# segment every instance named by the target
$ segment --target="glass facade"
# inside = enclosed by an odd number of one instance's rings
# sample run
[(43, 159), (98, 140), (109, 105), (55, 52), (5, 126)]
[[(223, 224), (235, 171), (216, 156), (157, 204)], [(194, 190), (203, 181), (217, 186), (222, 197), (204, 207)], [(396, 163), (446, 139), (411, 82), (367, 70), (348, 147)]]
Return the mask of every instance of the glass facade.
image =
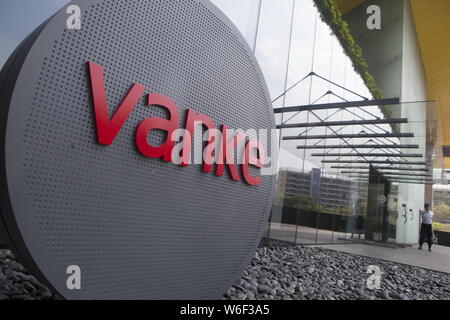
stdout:
[[(317, 110), (276, 114), (277, 125), (301, 124), (294, 128), (280, 128), (279, 133), (280, 148), (277, 186), (272, 213), (265, 235), (269, 238), (307, 244), (341, 243), (350, 241), (405, 242), (403, 233), (413, 234), (419, 223), (414, 220), (417, 209), (423, 206), (426, 182), (421, 180), (433, 180), (434, 171), (424, 171), (433, 166), (426, 149), (430, 134), (427, 130), (431, 123), (427, 115), (433, 106), (423, 103), (410, 103), (387, 107), (392, 118), (408, 118), (408, 124), (372, 124), (321, 126), (324, 121), (348, 121), (386, 119), (385, 115), (378, 106), (358, 108)], [(264, 73), (273, 99), (274, 108), (373, 99), (361, 76), (354, 70), (352, 62), (329, 27), (321, 18), (312, 0), (262, 1), (242, 1), (212, 0), (239, 28), (253, 49)], [(391, 80), (401, 87), (404, 75), (400, 72)], [(393, 144), (411, 145), (418, 144), (415, 148), (392, 148)], [(381, 166), (392, 168), (392, 172), (377, 170)], [(414, 137), (401, 135), (399, 133), (412, 133)], [(388, 97), (402, 96), (402, 91), (396, 94)], [(317, 75), (308, 77), (311, 71)], [(416, 166), (410, 162), (422, 163)], [(401, 43), (403, 34), (399, 33)]]
[[(279, 153), (277, 185), (271, 217), (266, 229), (266, 237), (305, 244), (330, 243), (365, 240), (388, 242), (392, 241), (403, 242), (399, 237), (398, 229), (409, 223), (415, 228), (414, 214), (418, 205), (422, 207), (425, 188), (424, 184), (411, 184), (416, 178), (427, 179), (425, 172), (412, 170), (423, 167), (399, 163), (407, 161), (426, 162), (429, 166), (431, 156), (426, 147), (432, 125), (427, 114), (432, 107), (425, 103), (410, 103), (390, 107), (391, 113), (397, 117), (408, 117), (410, 121), (406, 124), (371, 124), (323, 126), (324, 121), (352, 121), (385, 119), (384, 115), (378, 106), (359, 108), (316, 110), (276, 114), (277, 125), (300, 125), (279, 129)], [(373, 98), (361, 77), (354, 69), (352, 62), (328, 26), (321, 18), (312, 0), (212, 0), (236, 25), (254, 51), (266, 78), (274, 108), (360, 100)], [(37, 26), (69, 0), (41, 0), (33, 1), (19, 0), (5, 4), (0, 13), (0, 37), (3, 46), (0, 57), (1, 66), (17, 45)], [(373, 161), (385, 161), (389, 159), (398, 161), (389, 165), (396, 172), (388, 179), (379, 171)], [(388, 147), (393, 144), (420, 144), (418, 149), (393, 149)], [(17, 18), (23, 14), (22, 10), (30, 11), (28, 20)], [(414, 137), (400, 137), (399, 133), (414, 133)], [(405, 166), (413, 171), (400, 171)], [(417, 194), (422, 194), (422, 199), (416, 199)]]

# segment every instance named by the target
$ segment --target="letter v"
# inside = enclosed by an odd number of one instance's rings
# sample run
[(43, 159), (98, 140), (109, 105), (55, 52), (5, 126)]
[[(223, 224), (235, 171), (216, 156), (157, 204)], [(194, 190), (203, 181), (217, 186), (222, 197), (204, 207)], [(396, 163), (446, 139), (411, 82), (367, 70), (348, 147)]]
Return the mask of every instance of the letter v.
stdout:
[(145, 88), (139, 84), (135, 83), (130, 90), (110, 120), (109, 118), (106, 97), (105, 84), (103, 74), (103, 68), (91, 61), (87, 62), (89, 73), (92, 99), (93, 103), (94, 113), (97, 131), (97, 138), (99, 143), (105, 145), (111, 145), (120, 130), (130, 114), (145, 91)]

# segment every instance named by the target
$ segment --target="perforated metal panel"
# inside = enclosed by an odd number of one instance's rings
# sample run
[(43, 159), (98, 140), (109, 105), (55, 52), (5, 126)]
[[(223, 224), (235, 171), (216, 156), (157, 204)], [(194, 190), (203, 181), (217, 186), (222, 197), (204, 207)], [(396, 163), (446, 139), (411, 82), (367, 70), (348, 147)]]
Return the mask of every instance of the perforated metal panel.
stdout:
[[(230, 180), (227, 171), (223, 177), (202, 173), (198, 164), (184, 167), (142, 156), (135, 147), (134, 134), (138, 123), (149, 117), (167, 117), (163, 108), (145, 106), (143, 96), (110, 147), (97, 144), (86, 64), (90, 59), (104, 68), (109, 114), (113, 114), (133, 83), (144, 85), (147, 93), (162, 93), (174, 100), (180, 111), (180, 127), (184, 122), (184, 111), (189, 108), (212, 118), (217, 126), (225, 124), (233, 128), (249, 129), (274, 128), (274, 118), (264, 78), (254, 57), (239, 32), (223, 14), (206, 0), (170, 0), (73, 1), (82, 8), (82, 30), (67, 30), (65, 8), (58, 13), (30, 39), (32, 46), (24, 45), (2, 74), (5, 86), (1, 94), (1, 109), (5, 130), (2, 138), (4, 157), (1, 170), (3, 175), (2, 221), (17, 251), (29, 268), (67, 299), (204, 299), (220, 297), (238, 276), (254, 252), (270, 210), (274, 186), (274, 176), (263, 176), (261, 185), (256, 187)], [(66, 288), (66, 267), (79, 264), (82, 272), (82, 289), (71, 291)], [(162, 142), (166, 135), (153, 130), (148, 139), (154, 145)]]

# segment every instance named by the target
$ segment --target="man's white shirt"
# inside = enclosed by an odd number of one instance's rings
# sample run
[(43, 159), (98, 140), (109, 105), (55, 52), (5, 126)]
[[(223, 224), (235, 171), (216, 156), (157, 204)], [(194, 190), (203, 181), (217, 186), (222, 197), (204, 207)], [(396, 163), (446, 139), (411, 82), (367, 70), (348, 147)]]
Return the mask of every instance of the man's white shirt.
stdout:
[(420, 216), (423, 224), (432, 224), (433, 217), (434, 213), (432, 211), (420, 210)]

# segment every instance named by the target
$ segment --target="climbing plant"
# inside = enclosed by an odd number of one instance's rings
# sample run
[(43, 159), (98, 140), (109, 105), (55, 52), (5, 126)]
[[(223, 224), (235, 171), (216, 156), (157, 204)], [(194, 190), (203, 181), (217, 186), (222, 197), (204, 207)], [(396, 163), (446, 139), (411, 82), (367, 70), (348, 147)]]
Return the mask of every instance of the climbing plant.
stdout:
[[(322, 20), (327, 23), (341, 44), (346, 53), (351, 60), (354, 68), (357, 73), (360, 74), (365, 84), (375, 99), (383, 99), (383, 92), (379, 89), (373, 76), (370, 74), (368, 66), (363, 56), (363, 51), (359, 45), (355, 41), (351, 34), (350, 29), (347, 23), (344, 19), (334, 0), (314, 0), (320, 14)], [(381, 106), (380, 109), (383, 114), (386, 118), (392, 118), (392, 112), (386, 106)]]

